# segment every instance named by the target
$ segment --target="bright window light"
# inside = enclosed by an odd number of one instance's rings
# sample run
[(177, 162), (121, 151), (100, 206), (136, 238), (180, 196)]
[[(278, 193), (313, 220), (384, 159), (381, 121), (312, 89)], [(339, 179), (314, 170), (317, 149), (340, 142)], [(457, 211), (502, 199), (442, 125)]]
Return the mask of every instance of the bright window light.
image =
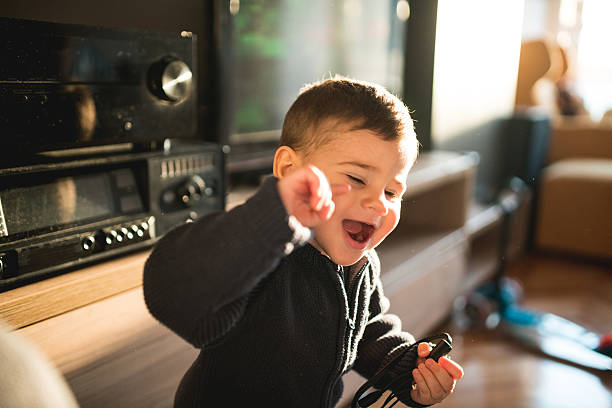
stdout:
[(606, 111), (612, 109), (612, 54), (609, 50), (612, 38), (612, 24), (610, 24), (610, 16), (612, 16), (612, 2), (608, 0), (584, 0), (582, 15), (582, 28), (577, 49), (578, 55), (577, 86), (580, 94), (584, 100), (585, 106), (594, 120), (599, 120)]

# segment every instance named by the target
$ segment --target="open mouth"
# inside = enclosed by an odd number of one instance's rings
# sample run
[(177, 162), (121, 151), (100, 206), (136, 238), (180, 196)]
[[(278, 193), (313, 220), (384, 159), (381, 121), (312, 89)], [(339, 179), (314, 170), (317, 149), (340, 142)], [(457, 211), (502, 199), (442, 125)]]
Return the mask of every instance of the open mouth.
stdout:
[(359, 243), (363, 243), (369, 240), (373, 234), (375, 229), (373, 225), (353, 220), (342, 220), (343, 227), (351, 239)]

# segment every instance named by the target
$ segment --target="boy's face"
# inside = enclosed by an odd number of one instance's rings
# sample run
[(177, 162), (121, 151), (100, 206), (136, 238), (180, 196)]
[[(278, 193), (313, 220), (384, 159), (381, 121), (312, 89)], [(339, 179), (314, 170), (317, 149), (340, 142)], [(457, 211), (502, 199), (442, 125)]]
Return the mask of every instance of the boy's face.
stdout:
[(407, 174), (413, 162), (415, 142), (404, 139), (385, 142), (378, 134), (368, 130), (344, 130), (340, 129), (333, 132), (322, 146), (306, 155), (297, 154), (303, 165), (311, 164), (319, 168), (327, 177), (331, 185), (336, 184), (350, 184), (350, 192), (333, 197), (335, 209), (330, 219), (314, 228), (314, 237), (311, 243), (339, 265), (352, 265), (361, 259), (366, 251), (375, 247), (397, 226), (400, 217), (401, 199), (405, 190)]

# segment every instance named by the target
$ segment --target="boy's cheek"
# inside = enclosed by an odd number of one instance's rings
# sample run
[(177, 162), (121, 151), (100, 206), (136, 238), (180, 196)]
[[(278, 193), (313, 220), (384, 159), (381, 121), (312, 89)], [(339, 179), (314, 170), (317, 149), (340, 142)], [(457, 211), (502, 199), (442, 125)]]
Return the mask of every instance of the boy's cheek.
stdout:
[(392, 232), (398, 225), (400, 220), (401, 212), (400, 213), (401, 208), (401, 204), (396, 207), (395, 209), (395, 205), (390, 214), (394, 216), (393, 224), (391, 230), (388, 232)]

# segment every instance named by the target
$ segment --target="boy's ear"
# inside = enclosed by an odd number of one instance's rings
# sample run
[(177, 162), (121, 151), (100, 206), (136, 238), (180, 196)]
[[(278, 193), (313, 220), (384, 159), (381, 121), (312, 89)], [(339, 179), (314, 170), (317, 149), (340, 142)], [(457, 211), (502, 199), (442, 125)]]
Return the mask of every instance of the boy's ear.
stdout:
[(296, 169), (300, 166), (301, 162), (300, 158), (296, 151), (288, 146), (285, 145), (278, 147), (275, 153), (273, 165), (273, 175), (277, 178), (282, 178), (286, 176)]

